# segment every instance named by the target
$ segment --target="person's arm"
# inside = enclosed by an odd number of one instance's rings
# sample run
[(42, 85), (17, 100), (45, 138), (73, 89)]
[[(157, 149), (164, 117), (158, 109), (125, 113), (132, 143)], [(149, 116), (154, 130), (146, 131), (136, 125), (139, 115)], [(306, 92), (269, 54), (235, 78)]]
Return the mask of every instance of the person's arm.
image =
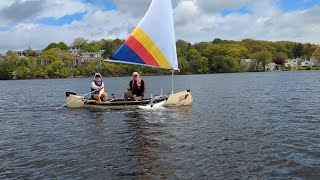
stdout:
[(97, 90), (101, 87), (96, 86), (94, 82), (91, 82), (91, 88)]
[(142, 96), (145, 90), (145, 87), (144, 82), (145, 81), (141, 80), (141, 85), (139, 91), (139, 96)]
[(104, 84), (103, 82), (101, 87), (97, 86), (96, 86), (94, 82), (91, 82), (91, 85), (92, 89), (98, 90), (99, 89), (103, 89), (104, 88)]
[(133, 80), (132, 79), (129, 83), (128, 91), (132, 91), (132, 84)]
[(100, 95), (104, 93), (105, 92), (104, 89), (104, 82), (102, 82), (102, 86), (100, 88), (99, 86), (100, 89), (99, 95), (100, 93)]

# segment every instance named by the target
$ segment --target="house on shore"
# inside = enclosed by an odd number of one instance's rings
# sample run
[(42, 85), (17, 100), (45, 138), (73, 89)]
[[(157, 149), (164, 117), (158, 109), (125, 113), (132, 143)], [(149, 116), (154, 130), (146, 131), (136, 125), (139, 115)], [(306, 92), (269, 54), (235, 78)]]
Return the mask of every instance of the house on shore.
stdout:
[(69, 49), (69, 53), (70, 52), (77, 57), (78, 57), (84, 60), (92, 60), (98, 58), (102, 58), (102, 54), (104, 53), (104, 50), (100, 50), (97, 52), (83, 52), (79, 49)]
[(278, 66), (276, 63), (270, 63), (265, 66), (266, 71), (272, 71), (277, 70)]
[(303, 68), (308, 67), (312, 67), (313, 65), (314, 64), (310, 61), (304, 61), (301, 63), (301, 67), (305, 67)]
[(91, 61), (93, 60), (100, 59), (104, 58), (102, 56), (104, 52), (104, 50), (100, 50), (97, 52), (81, 52), (81, 50), (79, 49), (69, 49), (69, 50), (75, 57), (74, 62), (73, 60), (73, 65), (75, 66), (79, 66), (83, 63), (87, 61)]
[(316, 57), (312, 57), (310, 58), (310, 62), (311, 62), (313, 66), (320, 66), (320, 63), (314, 58)]
[[(19, 57), (20, 58), (24, 58), (29, 54), (27, 53), (31, 53), (27, 51), (30, 51), (30, 49), (26, 49), (28, 50), (19, 51), (15, 51), (15, 52)], [(32, 56), (37, 56), (41, 55), (43, 51), (41, 50), (31, 50)]]
[(104, 53), (104, 50), (99, 50), (99, 52), (86, 52), (80, 53), (80, 57), (83, 59), (87, 60), (91, 60), (99, 58), (102, 58), (102, 54)]
[[(240, 62), (241, 70), (244, 71), (255, 71), (256, 69), (256, 61), (251, 59), (241, 59)], [(268, 71), (280, 70), (281, 68), (281, 66), (275, 63), (270, 63), (265, 65), (265, 70)], [(258, 68), (260, 69), (258, 70), (263, 70), (263, 65), (260, 64)]]
[(295, 58), (297, 59), (290, 59), (286, 60), (285, 64), (285, 68), (290, 68), (290, 67), (294, 69), (297, 69), (299, 65), (299, 61), (300, 62), (304, 61), (300, 58)]
[(240, 62), (240, 66), (242, 71), (248, 71), (253, 69), (254, 64), (254, 60), (250, 59), (241, 59)]

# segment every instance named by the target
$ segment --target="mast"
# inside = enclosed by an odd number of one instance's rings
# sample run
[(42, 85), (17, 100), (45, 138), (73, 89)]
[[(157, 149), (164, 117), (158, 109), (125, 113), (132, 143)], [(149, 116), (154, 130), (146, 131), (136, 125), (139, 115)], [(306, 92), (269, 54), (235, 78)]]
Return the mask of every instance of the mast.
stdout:
[(172, 90), (172, 94), (174, 94), (174, 69), (172, 69), (172, 80), (171, 78), (172, 85), (171, 83)]

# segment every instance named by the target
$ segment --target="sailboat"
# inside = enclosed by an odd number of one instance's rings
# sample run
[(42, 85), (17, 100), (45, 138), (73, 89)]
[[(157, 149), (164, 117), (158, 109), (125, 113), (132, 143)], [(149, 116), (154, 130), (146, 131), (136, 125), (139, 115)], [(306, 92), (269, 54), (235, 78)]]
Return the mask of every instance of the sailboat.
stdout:
[(74, 93), (67, 92), (67, 107), (75, 108), (84, 107), (113, 108), (117, 109), (128, 108), (136, 108), (139, 106), (158, 102), (165, 101), (164, 106), (191, 106), (193, 100), (190, 90), (186, 90), (174, 93), (174, 72), (179, 70), (178, 65), (173, 15), (171, 0), (152, 0), (151, 4), (144, 17), (118, 50), (114, 52), (109, 59), (103, 61), (118, 63), (145, 66), (170, 70), (172, 71), (172, 77), (171, 84), (172, 90), (171, 94), (159, 96), (156, 100), (151, 99), (145, 99), (141, 101), (125, 101), (122, 99), (113, 99), (108, 102), (104, 103), (85, 99), (84, 97), (78, 96)]

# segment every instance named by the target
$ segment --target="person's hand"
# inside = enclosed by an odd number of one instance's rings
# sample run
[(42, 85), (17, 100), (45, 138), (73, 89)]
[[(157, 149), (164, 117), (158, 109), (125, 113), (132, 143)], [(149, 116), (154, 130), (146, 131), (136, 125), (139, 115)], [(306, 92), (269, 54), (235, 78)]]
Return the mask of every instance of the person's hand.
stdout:
[(99, 89), (101, 90), (105, 87), (103, 86), (99, 87)]

